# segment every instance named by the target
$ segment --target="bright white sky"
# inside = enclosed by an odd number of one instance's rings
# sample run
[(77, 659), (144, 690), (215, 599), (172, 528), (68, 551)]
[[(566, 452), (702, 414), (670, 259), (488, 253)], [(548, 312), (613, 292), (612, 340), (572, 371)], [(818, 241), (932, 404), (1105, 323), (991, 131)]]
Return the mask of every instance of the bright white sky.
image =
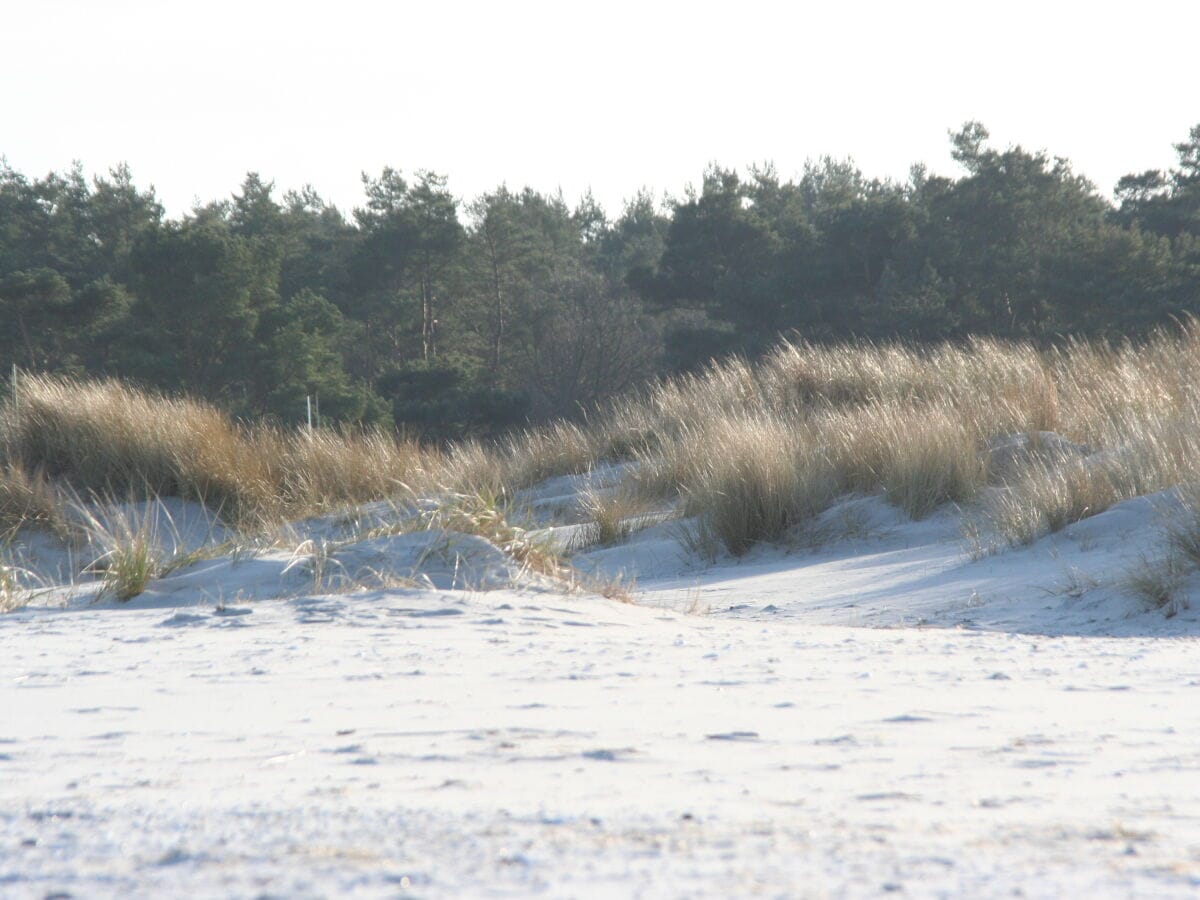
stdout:
[(1173, 148), (1200, 119), (1196, 40), (1200, 30), (1200, 2), (1152, 0), (1107, 5), (1050, 0), (770, 3), (748, 0), (721, 3), (615, 2), (370, 2), (366, 0), (169, 2), (165, 0), (14, 0), (0, 15), (0, 151), (17, 170), (34, 177), (81, 160), (90, 175), (126, 160), (140, 186), (154, 185), (171, 215), (232, 193), (250, 169), (275, 180), (280, 190), (309, 184), (347, 211), (361, 202), (360, 173), (427, 168), (449, 175), (451, 188), (466, 199), (501, 183), (562, 191), (572, 203), (589, 187), (612, 214), (641, 186), (678, 194), (711, 160), (734, 167), (772, 159), (785, 178), (819, 155), (852, 156), (868, 175), (904, 177), (913, 161), (952, 175), (946, 132), (971, 118), (985, 122), (999, 147), (1015, 143), (1067, 157), (1106, 193), (1124, 173), (1173, 165)]

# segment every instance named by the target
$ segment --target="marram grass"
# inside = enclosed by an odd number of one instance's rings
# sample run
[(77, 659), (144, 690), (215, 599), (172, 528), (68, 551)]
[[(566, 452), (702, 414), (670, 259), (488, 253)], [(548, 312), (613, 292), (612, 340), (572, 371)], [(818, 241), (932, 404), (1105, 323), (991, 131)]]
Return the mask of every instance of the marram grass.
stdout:
[[(633, 507), (652, 508), (674, 498), (710, 542), (738, 555), (763, 541), (782, 540), (847, 492), (878, 493), (916, 519), (953, 503), (967, 509), (998, 546), (1024, 543), (1132, 496), (1200, 478), (1200, 327), (1190, 322), (1134, 345), (1072, 341), (1052, 351), (991, 339), (927, 346), (854, 343), (826, 346), (786, 341), (756, 364), (737, 357), (712, 364), (701, 372), (664, 380), (591, 412), (584, 423), (555, 422), (488, 444), (474, 442), (437, 450), (384, 432), (289, 431), (240, 424), (204, 402), (143, 391), (117, 381), (28, 376), (0, 410), (0, 526), (58, 521), (58, 485), (101, 496), (175, 494), (208, 502), (234, 523), (256, 527), (376, 499), (431, 494), (505, 498), (548, 477), (587, 472), (608, 459), (634, 460), (618, 493)], [(1049, 431), (1090, 451), (1086, 459), (1032, 457), (1008, 472), (988, 472), (988, 446), (1002, 436)], [(619, 540), (626, 515), (598, 505), (591, 515), (602, 540)], [(461, 513), (489, 532), (486, 503)], [(495, 538), (523, 554), (522, 545), (497, 524)]]

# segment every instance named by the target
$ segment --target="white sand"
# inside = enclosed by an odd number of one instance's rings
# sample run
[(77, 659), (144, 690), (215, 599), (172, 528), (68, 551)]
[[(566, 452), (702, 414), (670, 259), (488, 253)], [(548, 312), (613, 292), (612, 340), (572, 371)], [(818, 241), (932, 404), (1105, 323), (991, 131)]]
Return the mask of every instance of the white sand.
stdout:
[[(470, 538), (412, 535), (335, 548), (325, 561), (324, 576), (414, 576), (416, 586), (330, 596), (314, 590), (311, 558), (285, 552), (204, 561), (174, 573), (128, 604), (94, 603), (95, 587), (45, 593), (29, 608), (0, 618), (0, 896), (334, 896), (864, 896), (896, 891), (919, 896), (1194, 896), (1200, 892), (1200, 634), (1197, 611), (1146, 611), (1119, 583), (1130, 566), (1162, 549), (1155, 520), (1162, 497), (1132, 501), (1023, 549), (971, 561), (950, 512), (912, 524), (876, 499), (851, 499), (829, 514), (823, 546), (805, 550), (765, 549), (711, 566), (685, 556), (668, 525), (648, 530), (625, 546), (579, 555), (582, 567), (637, 570), (637, 606), (539, 588), (464, 590), (462, 586), (523, 582), (490, 548)], [(536, 496), (568, 500), (579, 481), (557, 479)], [(53, 569), (52, 551), (42, 544), (40, 566)]]

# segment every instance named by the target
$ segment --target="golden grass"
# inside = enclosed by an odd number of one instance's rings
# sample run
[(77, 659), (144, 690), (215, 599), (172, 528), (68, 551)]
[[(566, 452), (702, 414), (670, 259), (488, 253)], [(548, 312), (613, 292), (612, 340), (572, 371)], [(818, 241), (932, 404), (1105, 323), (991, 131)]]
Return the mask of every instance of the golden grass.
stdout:
[(6, 613), (13, 612), (22, 608), (29, 602), (35, 591), (26, 583), (34, 578), (28, 570), (0, 561), (0, 613)]
[(632, 489), (626, 483), (609, 490), (601, 490), (592, 486), (586, 487), (579, 497), (580, 509), (589, 521), (583, 546), (597, 545), (607, 547), (620, 543), (628, 539), (634, 531), (648, 524), (647, 515), (652, 508), (647, 497)]
[[(685, 514), (700, 516), (698, 539), (706, 546), (715, 537), (734, 555), (746, 553), (756, 542), (782, 539), (793, 526), (808, 520), (828, 507), (838, 493), (837, 476), (827, 457), (805, 431), (791, 426), (781, 418), (768, 416), (748, 417), (730, 416), (713, 420), (693, 437), (706, 452), (690, 459), (682, 481), (686, 497)], [(713, 555), (710, 547), (704, 555)]]
[[(439, 460), (436, 453), (389, 434), (292, 431), (238, 425), (213, 406), (194, 400), (140, 391), (115, 380), (82, 381), (48, 376), (25, 376), (16, 403), (8, 402), (0, 413), (0, 450), (10, 473), (38, 471), (67, 483), (76, 491), (107, 497), (177, 495), (213, 504), (230, 520), (250, 527), (390, 495), (409, 483), (420, 483)], [(18, 485), (20, 480), (10, 476), (5, 482)]]
[(1087, 460), (1063, 459), (1054, 464), (1035, 460), (1014, 482), (992, 493), (982, 507), (982, 518), (986, 526), (1010, 546), (1026, 545), (1049, 533), (1104, 510), (1124, 498), (1118, 490), (1113, 470), (1106, 466), (1089, 464)]
[[(693, 500), (691, 511), (732, 524), (725, 502), (733, 496), (747, 500), (742, 538), (705, 520), (700, 531), (727, 534), (726, 547), (743, 549), (763, 534), (779, 534), (779, 526), (761, 527), (762, 521), (788, 521), (777, 513), (756, 515), (755, 491), (696, 491), (696, 474), (713, 454), (745, 454), (743, 463), (726, 457), (721, 467), (738, 471), (741, 482), (759, 478), (759, 494), (784, 496), (793, 488), (764, 462), (787, 440), (779, 436), (797, 430), (824, 452), (806, 456), (815, 477), (831, 471), (840, 491), (879, 492), (916, 519), (946, 503), (971, 504), (987, 482), (987, 443), (1004, 435), (1050, 431), (1099, 452), (1091, 459), (1031, 457), (1008, 476), (1004, 490), (992, 492), (974, 521), (999, 534), (999, 545), (1025, 543), (1129, 497), (1161, 489), (1200, 474), (1200, 327), (1190, 322), (1177, 331), (1157, 333), (1144, 342), (1116, 347), (1077, 341), (1044, 353), (1026, 345), (989, 340), (924, 348), (864, 344), (820, 347), (785, 342), (752, 371), (738, 361), (712, 368), (705, 378), (682, 379), (665, 387), (645, 405), (640, 430), (660, 434), (660, 447), (642, 451), (641, 482), (645, 490), (669, 491), (673, 485), (691, 497), (712, 496), (710, 505)], [(719, 440), (713, 420), (732, 417), (776, 421), (761, 440)]]
[(0, 535), (9, 534), (24, 526), (42, 527), (53, 531), (64, 538), (70, 531), (63, 499), (56, 488), (41, 472), (31, 473), (21, 465), (10, 462), (0, 468)]
[(913, 519), (922, 519), (944, 504), (970, 501), (986, 480), (987, 470), (976, 438), (968, 425), (955, 419), (944, 410), (932, 409), (917, 416), (915, 422), (900, 421), (894, 414), (888, 424), (889, 450), (879, 468), (879, 482), (888, 500), (905, 511)]
[(598, 459), (592, 436), (584, 427), (571, 422), (554, 422), (541, 428), (531, 429), (505, 441), (500, 448), (507, 464), (506, 485), (510, 490), (530, 486), (548, 478), (560, 475), (584, 473), (593, 468)]
[(1123, 586), (1143, 603), (1147, 610), (1161, 610), (1168, 619), (1188, 607), (1188, 601), (1180, 592), (1185, 580), (1194, 568), (1188, 561), (1174, 553), (1168, 553), (1164, 558), (1156, 560), (1143, 558), (1127, 571), (1122, 581)]
[(549, 538), (538, 534), (536, 529), (516, 524), (502, 497), (477, 492), (449, 494), (443, 497), (441, 502), (425, 514), (423, 524), (425, 528), (473, 535), (481, 537), (498, 548), (530, 572), (546, 576), (566, 584), (572, 580), (573, 574), (565, 563)]
[(288, 432), (271, 430), (253, 432), (251, 439), (273, 461), (268, 476), (279, 492), (285, 514), (291, 511), (324, 511), (346, 504), (386, 498), (408, 490), (425, 488), (430, 473), (440, 465), (436, 451), (420, 447), (415, 441), (403, 440), (383, 431), (341, 432), (325, 430)]
[[(237, 523), (260, 525), (399, 494), (494, 498), (497, 509), (518, 490), (552, 476), (586, 472), (608, 458), (636, 461), (620, 493), (646, 506), (677, 495), (707, 544), (742, 554), (759, 541), (780, 539), (846, 492), (880, 493), (915, 519), (950, 503), (979, 508), (974, 520), (997, 536), (999, 545), (1021, 544), (1128, 497), (1200, 477), (1200, 325), (1189, 322), (1133, 345), (1074, 341), (1052, 350), (990, 339), (929, 346), (784, 342), (756, 364), (734, 357), (694, 374), (665, 380), (594, 411), (584, 423), (556, 422), (489, 444), (467, 442), (439, 452), (383, 432), (289, 431), (237, 424), (209, 404), (135, 390), (119, 382), (26, 376), (17, 401), (0, 409), (0, 456), (8, 472), (0, 480), (0, 523), (53, 518), (52, 480), (62, 479), (80, 491), (112, 496), (132, 491), (181, 495), (208, 501)], [(1001, 436), (1049, 431), (1093, 451), (1092, 456), (1031, 454), (1011, 471), (991, 473), (998, 486), (988, 487), (988, 444)], [(508, 525), (490, 521), (486, 502), (464, 511), (459, 511), (515, 554), (531, 555)], [(605, 539), (618, 539), (623, 516), (598, 505), (592, 517)]]
[(1030, 457), (1000, 489), (991, 492), (978, 511), (979, 522), (1001, 540), (996, 547), (1024, 545), (1079, 520), (1101, 513), (1118, 502), (1178, 485), (1193, 483), (1200, 477), (1200, 415), (1191, 400), (1179, 407), (1155, 410), (1152, 414), (1113, 413), (1105, 433), (1092, 432), (1104, 449), (1087, 456), (1063, 453)]
[(76, 488), (118, 495), (129, 493), (177, 494), (222, 500), (253, 500), (260, 504), (270, 497), (267, 458), (256, 452), (226, 416), (207, 404), (140, 391), (114, 380), (84, 381), (46, 376), (22, 377), (18, 401), (7, 404), (3, 416), (3, 447), (5, 459), (70, 481)]

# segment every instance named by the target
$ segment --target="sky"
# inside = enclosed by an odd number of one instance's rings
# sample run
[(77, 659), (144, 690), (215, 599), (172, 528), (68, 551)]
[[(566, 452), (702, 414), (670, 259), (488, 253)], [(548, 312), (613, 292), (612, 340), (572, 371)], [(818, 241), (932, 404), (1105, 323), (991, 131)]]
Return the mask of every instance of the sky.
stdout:
[(451, 189), (465, 200), (501, 184), (562, 192), (571, 203), (589, 189), (611, 214), (641, 188), (677, 196), (713, 162), (740, 168), (770, 160), (784, 179), (799, 174), (808, 159), (852, 157), (867, 175), (903, 179), (916, 161), (937, 173), (955, 175), (947, 134), (971, 119), (985, 123), (997, 148), (1015, 144), (1068, 158), (1106, 194), (1122, 174), (1173, 165), (1173, 148), (1200, 119), (1195, 63), (1200, 3), (1188, 0), (1110, 4), (1014, 0), (1007, 2), (653, 2), (369, 2), (365, 0), (183, 3), (164, 0), (19, 0), (0, 15), (0, 152), (12, 167), (33, 178), (81, 162), (89, 176), (126, 161), (140, 187), (152, 185), (172, 216), (235, 192), (247, 172), (256, 171), (283, 190), (309, 185), (346, 211), (362, 203), (361, 173), (429, 169), (449, 176)]

